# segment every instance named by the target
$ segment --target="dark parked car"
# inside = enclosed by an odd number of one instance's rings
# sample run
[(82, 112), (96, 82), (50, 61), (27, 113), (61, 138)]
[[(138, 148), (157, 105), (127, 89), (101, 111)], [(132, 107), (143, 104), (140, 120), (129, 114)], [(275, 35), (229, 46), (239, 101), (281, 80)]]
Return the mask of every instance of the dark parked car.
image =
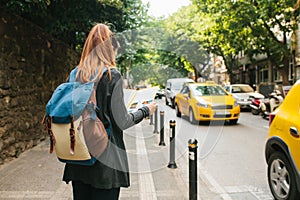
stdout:
[(158, 89), (155, 96), (155, 99), (163, 99), (161, 98), (165, 96), (163, 89), (162, 91), (162, 89)]

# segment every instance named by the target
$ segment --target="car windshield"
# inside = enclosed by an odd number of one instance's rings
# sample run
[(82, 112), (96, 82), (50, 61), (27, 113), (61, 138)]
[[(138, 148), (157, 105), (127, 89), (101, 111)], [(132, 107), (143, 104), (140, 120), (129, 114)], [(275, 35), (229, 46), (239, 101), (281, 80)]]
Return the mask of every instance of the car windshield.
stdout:
[(182, 87), (184, 83), (182, 82), (173, 82), (171, 87), (172, 87), (173, 90), (181, 90)]
[(203, 86), (195, 85), (191, 87), (193, 88), (192, 89), (195, 95), (198, 96), (226, 96), (227, 94), (220, 86), (216, 85), (208, 86)]
[(253, 88), (252, 88), (248, 85), (244, 85), (240, 86), (232, 86), (232, 93), (243, 93), (254, 92)]

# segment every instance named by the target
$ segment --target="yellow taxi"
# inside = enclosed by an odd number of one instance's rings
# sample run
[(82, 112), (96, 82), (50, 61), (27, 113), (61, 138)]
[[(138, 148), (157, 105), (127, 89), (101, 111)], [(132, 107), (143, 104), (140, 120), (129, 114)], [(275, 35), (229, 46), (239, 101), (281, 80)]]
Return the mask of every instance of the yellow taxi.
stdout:
[(300, 139), (299, 135), (300, 127), (300, 80), (296, 82), (288, 93), (283, 102), (269, 117), (269, 122), (270, 126), (265, 147), (265, 156), (268, 167), (267, 171), (269, 187), (273, 195), (276, 200), (296, 200), (300, 199)]
[(217, 84), (213, 82), (208, 82), (204, 83), (190, 83), (185, 85), (180, 92), (175, 97), (175, 108), (177, 117), (181, 117), (182, 114), (189, 117), (189, 121), (193, 124), (200, 121), (223, 120), (229, 121), (232, 124), (236, 124), (238, 120), (240, 113), (240, 106), (232, 96), (232, 95), (226, 92), (222, 87)]

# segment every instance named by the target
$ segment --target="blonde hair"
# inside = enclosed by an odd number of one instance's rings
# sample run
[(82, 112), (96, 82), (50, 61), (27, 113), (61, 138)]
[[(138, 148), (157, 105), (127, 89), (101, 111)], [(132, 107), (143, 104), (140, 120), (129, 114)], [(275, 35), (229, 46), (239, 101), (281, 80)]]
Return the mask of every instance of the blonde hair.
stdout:
[(112, 40), (113, 34), (107, 26), (103, 24), (99, 23), (94, 26), (91, 30), (85, 42), (78, 67), (78, 71), (76, 77), (79, 81), (84, 82), (88, 82), (92, 79), (100, 79), (102, 75), (104, 68), (107, 67), (110, 76), (110, 68), (111, 68), (116, 66), (115, 59), (115, 55), (116, 49), (113, 45), (113, 41)]

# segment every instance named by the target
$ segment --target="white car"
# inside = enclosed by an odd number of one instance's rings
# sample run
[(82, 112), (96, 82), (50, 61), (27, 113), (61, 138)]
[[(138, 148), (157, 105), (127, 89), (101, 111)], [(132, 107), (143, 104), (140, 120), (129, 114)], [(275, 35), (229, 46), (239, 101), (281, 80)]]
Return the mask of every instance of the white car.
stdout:
[(254, 90), (250, 85), (246, 84), (234, 84), (225, 86), (224, 85), (224, 89), (228, 92), (232, 94), (232, 95), (237, 101), (241, 108), (244, 108), (249, 109), (253, 99), (260, 99), (260, 100), (264, 99), (264, 95), (255, 91)]
[(165, 91), (165, 101), (166, 105), (171, 105), (172, 108), (175, 108), (175, 95), (179, 93), (185, 83), (191, 83), (195, 82), (195, 81), (189, 78), (171, 78), (173, 79), (168, 79), (166, 84)]

